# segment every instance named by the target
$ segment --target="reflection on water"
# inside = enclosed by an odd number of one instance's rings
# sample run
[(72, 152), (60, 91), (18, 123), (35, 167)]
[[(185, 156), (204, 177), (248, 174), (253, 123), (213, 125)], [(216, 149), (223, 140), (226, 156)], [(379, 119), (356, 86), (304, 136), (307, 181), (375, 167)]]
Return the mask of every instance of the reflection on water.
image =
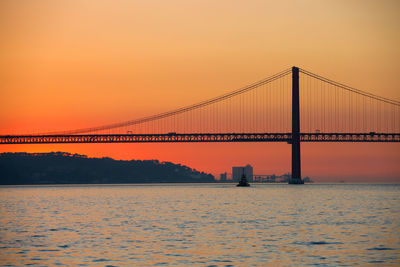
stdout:
[(75, 265), (118, 266), (137, 265), (144, 266), (173, 265), (228, 266), (299, 265), (320, 264), (325, 266), (350, 265), (400, 265), (400, 185), (392, 185), (254, 185), (249, 188), (238, 188), (233, 185), (182, 185), (33, 186), (17, 187), (0, 187), (0, 264), (5, 265)]

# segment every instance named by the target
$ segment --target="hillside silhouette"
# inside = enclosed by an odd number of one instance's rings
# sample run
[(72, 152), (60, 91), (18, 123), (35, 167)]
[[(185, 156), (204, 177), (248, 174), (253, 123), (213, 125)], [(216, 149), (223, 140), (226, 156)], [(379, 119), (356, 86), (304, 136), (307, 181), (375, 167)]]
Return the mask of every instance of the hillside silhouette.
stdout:
[(160, 162), (157, 160), (116, 160), (109, 158), (89, 158), (85, 155), (73, 154), (62, 152), (52, 152), (50, 153), (4, 153), (0, 154), (0, 184), (5, 185), (40, 184), (91, 184), (95, 183), (99, 184), (116, 183), (181, 183), (188, 182), (192, 183), (205, 182), (215, 182), (214, 177), (210, 174), (203, 173), (180, 164), (176, 164), (169, 162)]

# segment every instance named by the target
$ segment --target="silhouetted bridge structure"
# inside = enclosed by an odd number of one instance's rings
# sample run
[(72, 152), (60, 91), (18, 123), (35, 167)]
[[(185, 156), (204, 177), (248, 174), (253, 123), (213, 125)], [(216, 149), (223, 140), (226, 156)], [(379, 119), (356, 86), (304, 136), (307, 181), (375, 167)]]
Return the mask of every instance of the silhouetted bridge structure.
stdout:
[(400, 102), (362, 91), (342, 84), (296, 67), (293, 67), (268, 78), (221, 96), (178, 109), (134, 120), (88, 128), (39, 134), (0, 135), (0, 144), (38, 144), (61, 143), (153, 143), (162, 142), (166, 143), (185, 142), (286, 142), (292, 145), (292, 178), (289, 183), (302, 184), (301, 173), (300, 142), (400, 142)]
[[(274, 133), (270, 134), (266, 133), (218, 133), (214, 134), (124, 134), (102, 134), (96, 135), (92, 134), (84, 135), (32, 135), (10, 136), (1, 136), (0, 144), (39, 144), (62, 143), (158, 143), (163, 142), (167, 143), (176, 142), (284, 142), (291, 143), (292, 137), (292, 133)], [(373, 133), (300, 133), (300, 142), (400, 142), (400, 134)]]

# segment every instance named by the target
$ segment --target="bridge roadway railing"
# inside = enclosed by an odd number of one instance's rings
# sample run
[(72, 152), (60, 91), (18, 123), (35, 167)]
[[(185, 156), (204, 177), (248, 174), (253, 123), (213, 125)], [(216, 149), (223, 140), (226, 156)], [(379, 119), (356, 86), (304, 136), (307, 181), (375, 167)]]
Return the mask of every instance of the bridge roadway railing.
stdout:
[[(291, 133), (200, 133), (188, 133), (182, 134), (176, 133), (170, 134), (105, 134), (65, 135), (0, 135), (0, 144), (27, 144), (62, 143), (151, 143), (162, 142), (166, 143), (181, 142), (286, 142), (291, 143), (292, 137)], [(300, 142), (400, 142), (400, 133), (300, 133)]]

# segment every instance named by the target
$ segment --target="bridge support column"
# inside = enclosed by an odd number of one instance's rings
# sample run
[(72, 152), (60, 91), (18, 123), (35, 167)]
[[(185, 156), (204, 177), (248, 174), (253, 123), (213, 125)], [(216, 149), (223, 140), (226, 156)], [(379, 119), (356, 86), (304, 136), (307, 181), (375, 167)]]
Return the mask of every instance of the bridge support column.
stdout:
[(301, 177), (301, 168), (300, 145), (300, 115), (299, 92), (299, 69), (296, 67), (292, 67), (292, 143), (291, 141), (292, 149), (292, 168), (291, 179), (289, 180), (289, 184), (303, 184), (304, 182)]

